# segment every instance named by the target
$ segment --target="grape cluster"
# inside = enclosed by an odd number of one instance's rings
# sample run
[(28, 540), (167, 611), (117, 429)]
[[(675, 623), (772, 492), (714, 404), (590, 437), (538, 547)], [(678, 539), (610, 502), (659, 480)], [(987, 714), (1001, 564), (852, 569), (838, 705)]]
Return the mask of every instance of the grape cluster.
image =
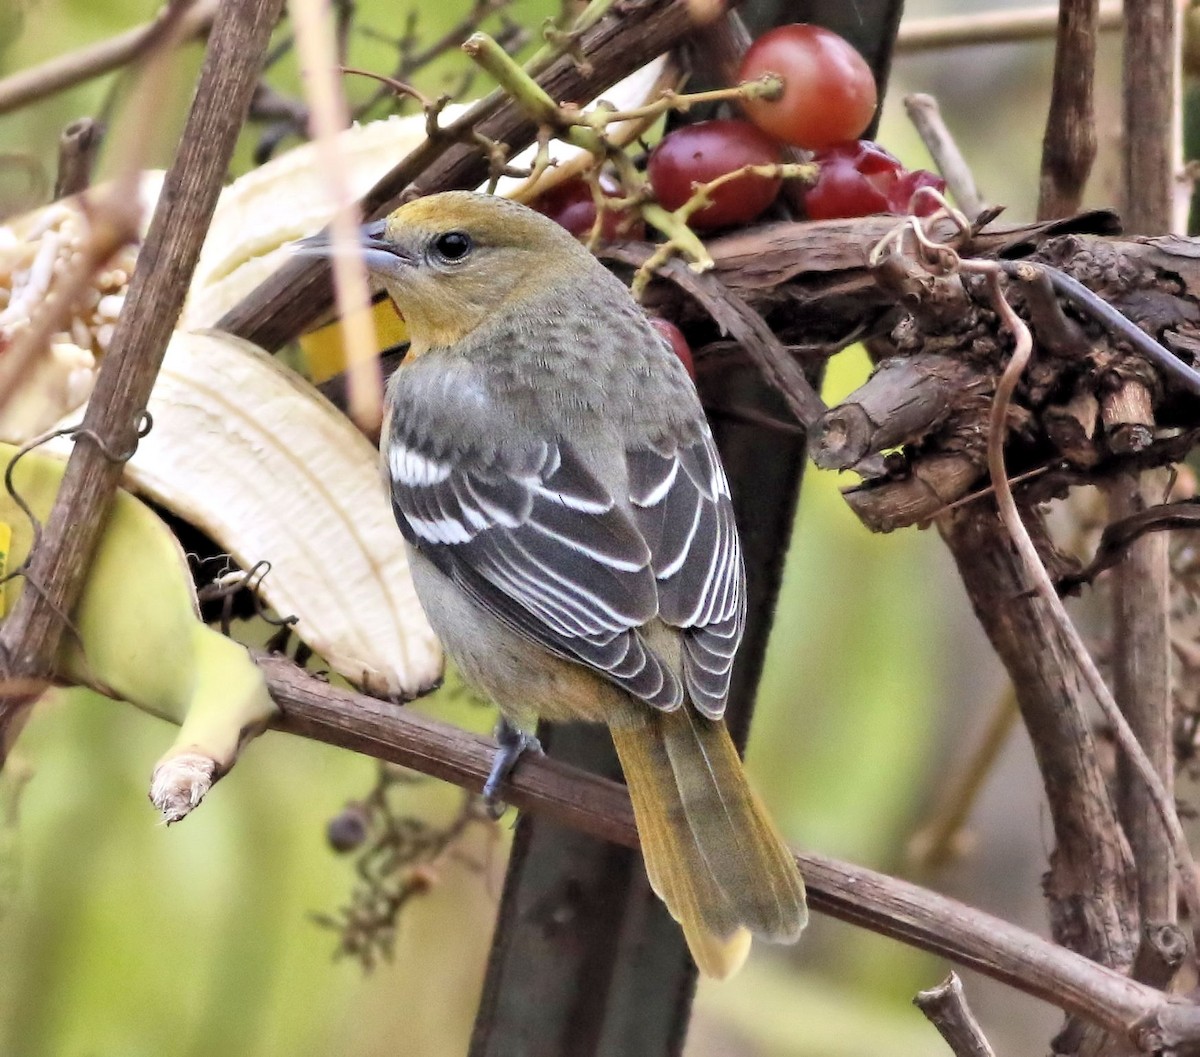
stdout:
[[(636, 193), (577, 178), (561, 183), (530, 204), (580, 237), (645, 238), (645, 229), (635, 203), (651, 196), (666, 210), (673, 211), (697, 232), (746, 224), (763, 214), (775, 201), (782, 183), (780, 168), (786, 146), (809, 153), (818, 167), (818, 177), (802, 194), (808, 219), (825, 220), (885, 213), (928, 215), (937, 207), (933, 197), (917, 193), (925, 187), (944, 192), (945, 182), (930, 171), (905, 169), (898, 159), (875, 143), (859, 138), (871, 123), (879, 100), (872, 72), (857, 50), (839, 35), (816, 25), (796, 24), (775, 27), (755, 40), (744, 56), (737, 78), (744, 88), (771, 75), (782, 83), (779, 93), (748, 95), (740, 101), (746, 119), (717, 119), (685, 125), (667, 134), (647, 157), (645, 177), (648, 185)], [(691, 360), (684, 337), (668, 322), (674, 332), (667, 335), (691, 372)], [(597, 231), (596, 197), (623, 200), (602, 211)]]

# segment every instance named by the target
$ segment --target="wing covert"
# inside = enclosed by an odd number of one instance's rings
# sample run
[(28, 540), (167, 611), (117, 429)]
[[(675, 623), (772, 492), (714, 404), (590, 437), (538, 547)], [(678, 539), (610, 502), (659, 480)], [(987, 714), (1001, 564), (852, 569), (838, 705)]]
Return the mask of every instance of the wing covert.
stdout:
[(523, 451), (458, 451), (451, 461), (408, 432), (392, 436), (387, 451), (394, 512), (405, 537), (485, 608), (512, 629), (562, 657), (588, 665), (649, 704), (668, 711), (682, 704), (683, 691), (678, 679), (646, 643), (638, 628), (656, 615), (659, 602), (650, 551), (639, 530), (567, 442), (535, 442)]
[(723, 714), (729, 691), (733, 661), (744, 630), (746, 604), (744, 565), (727, 481), (710, 432), (706, 428), (697, 436), (686, 440), (666, 438), (654, 445), (627, 452), (631, 499), (637, 524), (649, 548), (658, 590), (660, 619), (684, 630), (683, 676), (688, 695), (700, 713), (715, 719)]

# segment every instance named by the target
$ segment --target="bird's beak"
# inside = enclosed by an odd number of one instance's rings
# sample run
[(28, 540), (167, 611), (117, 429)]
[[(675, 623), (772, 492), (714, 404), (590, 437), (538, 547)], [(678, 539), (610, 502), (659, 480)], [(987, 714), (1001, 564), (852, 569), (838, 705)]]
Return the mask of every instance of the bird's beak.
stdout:
[[(412, 263), (412, 257), (399, 246), (384, 238), (385, 223), (382, 219), (360, 226), (356, 252), (360, 255), (371, 273), (393, 274), (401, 266)], [(337, 252), (327, 228), (316, 235), (294, 242), (292, 249), (294, 253), (304, 256), (330, 257)]]

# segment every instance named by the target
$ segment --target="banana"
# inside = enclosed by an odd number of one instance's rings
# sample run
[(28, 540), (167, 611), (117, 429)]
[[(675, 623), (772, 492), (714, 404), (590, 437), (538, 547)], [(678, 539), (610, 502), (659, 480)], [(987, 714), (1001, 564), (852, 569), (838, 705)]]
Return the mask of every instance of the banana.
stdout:
[[(244, 648), (201, 622), (187, 560), (171, 530), (146, 505), (127, 492), (118, 492), (56, 659), (55, 676), (64, 683), (85, 686), (181, 725), (177, 739), (155, 768), (151, 797), (169, 822), (182, 817), (198, 804), (213, 782), (231, 768), (245, 742), (263, 728), (275, 710), (262, 675)], [(13, 469), (13, 489), (41, 522), (47, 518), (65, 472), (65, 461), (36, 450), (21, 457)], [(19, 569), (33, 541), (33, 527), (11, 494), (0, 491), (0, 524), (8, 528), (7, 573)], [(17, 575), (3, 583), (0, 605), (9, 614), (25, 583)], [(16, 447), (0, 443), (0, 466), (7, 467), (16, 455)]]
[[(403, 548), (379, 475), (375, 449), (340, 412), (294, 372), (249, 343), (216, 331), (200, 334), (176, 333), (172, 338), (149, 405), (154, 425), (125, 467), (129, 486), (207, 532), (246, 570), (263, 561), (271, 563), (257, 590), (280, 615), (297, 617), (296, 633), (339, 673), (371, 694), (410, 698), (439, 681), (444, 659), (416, 598)], [(49, 447), (64, 451), (67, 442), (57, 439)]]

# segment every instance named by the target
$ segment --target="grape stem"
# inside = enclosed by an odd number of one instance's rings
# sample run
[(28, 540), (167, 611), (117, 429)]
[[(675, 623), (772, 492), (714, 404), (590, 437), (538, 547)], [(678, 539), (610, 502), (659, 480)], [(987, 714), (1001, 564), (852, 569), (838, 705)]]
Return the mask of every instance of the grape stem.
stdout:
[[(601, 208), (622, 208), (629, 204), (636, 204), (646, 222), (666, 236), (666, 258), (677, 250), (687, 256), (694, 270), (703, 271), (713, 267), (712, 258), (697, 235), (682, 220), (653, 201), (648, 183), (625, 152), (609, 141), (601, 128), (593, 125), (572, 108), (562, 108), (487, 34), (480, 32), (472, 35), (463, 45), (463, 50), (499, 83), (510, 95), (539, 125), (547, 128), (565, 142), (591, 153), (597, 160), (597, 166), (606, 161), (613, 165), (627, 194), (626, 198), (601, 203)], [(635, 290), (640, 290), (646, 284), (644, 280)]]
[(654, 119), (671, 110), (686, 113), (694, 106), (706, 103), (733, 100), (759, 99), (770, 101), (778, 99), (782, 94), (784, 83), (779, 74), (767, 73), (758, 78), (743, 82), (735, 86), (694, 93), (682, 93), (672, 89), (664, 89), (658, 98), (640, 107), (623, 111), (614, 110), (602, 101), (593, 109), (582, 114), (576, 119), (576, 123), (601, 128), (609, 123), (636, 120)]
[[(608, 125), (632, 120), (651, 121), (671, 109), (685, 111), (695, 104), (717, 100), (779, 97), (784, 86), (781, 78), (772, 73), (737, 86), (687, 95), (668, 89), (658, 99), (634, 110), (618, 111), (602, 102), (590, 110), (558, 105), (500, 45), (486, 33), (476, 31), (462, 46), (467, 55), (492, 76), (544, 131), (539, 137), (550, 134), (595, 156), (596, 164), (587, 175), (598, 214), (587, 243), (592, 247), (600, 236), (603, 210), (638, 209), (645, 221), (667, 238), (636, 272), (632, 285), (634, 296), (640, 298), (655, 269), (677, 252), (688, 258), (690, 269), (700, 273), (714, 266), (710, 253), (688, 223), (693, 214), (711, 204), (711, 193), (726, 183), (748, 175), (815, 181), (818, 169), (815, 164), (748, 165), (703, 184), (694, 185), (692, 197), (673, 212), (655, 202), (647, 180), (624, 151), (612, 143), (605, 134)], [(611, 199), (601, 192), (596, 174), (605, 161), (614, 167), (626, 196)]]

